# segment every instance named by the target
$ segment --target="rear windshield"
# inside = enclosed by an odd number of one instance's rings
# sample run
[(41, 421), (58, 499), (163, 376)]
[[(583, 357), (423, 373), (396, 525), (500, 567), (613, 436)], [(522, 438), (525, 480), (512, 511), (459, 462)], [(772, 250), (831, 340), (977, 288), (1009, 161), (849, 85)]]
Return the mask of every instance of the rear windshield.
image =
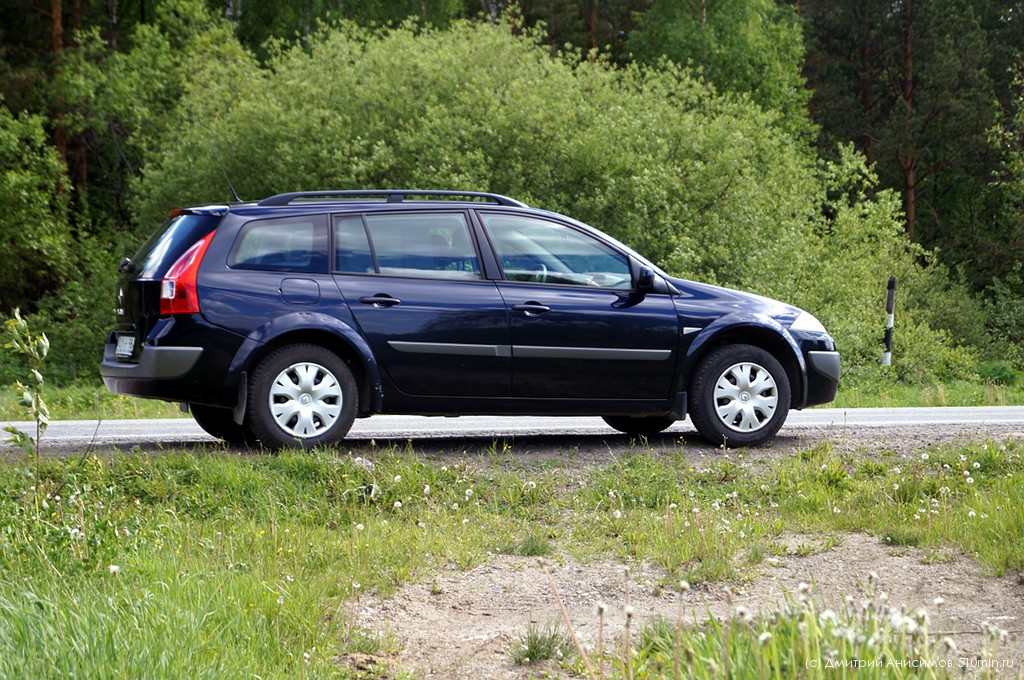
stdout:
[(201, 215), (181, 214), (166, 221), (139, 250), (133, 259), (139, 273), (138, 279), (161, 279), (171, 266), (189, 247), (215, 229), (222, 216), (214, 215)]

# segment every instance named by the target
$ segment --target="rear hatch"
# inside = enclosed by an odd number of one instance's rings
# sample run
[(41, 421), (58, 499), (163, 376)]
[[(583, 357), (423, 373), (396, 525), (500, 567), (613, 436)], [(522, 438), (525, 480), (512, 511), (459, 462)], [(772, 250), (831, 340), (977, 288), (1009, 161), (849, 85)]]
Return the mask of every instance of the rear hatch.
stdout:
[(191, 247), (214, 230), (227, 210), (223, 205), (177, 211), (149, 238), (133, 257), (124, 259), (119, 266), (115, 328), (110, 341), (115, 343), (115, 354), (118, 361), (137, 363), (143, 342), (161, 316), (160, 294), (162, 279), (175, 262)]

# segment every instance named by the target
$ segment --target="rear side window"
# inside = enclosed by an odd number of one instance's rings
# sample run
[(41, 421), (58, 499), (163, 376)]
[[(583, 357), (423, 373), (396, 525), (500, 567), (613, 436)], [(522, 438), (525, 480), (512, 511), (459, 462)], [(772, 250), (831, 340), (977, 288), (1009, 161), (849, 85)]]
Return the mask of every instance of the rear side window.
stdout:
[(198, 241), (215, 229), (222, 217), (218, 215), (202, 215), (180, 214), (168, 220), (149, 238), (132, 259), (140, 273), (138, 278), (144, 280), (157, 280), (162, 278), (173, 263), (187, 250)]
[(463, 213), (428, 213), (406, 214), (364, 215), (365, 230), (361, 232), (356, 218), (340, 218), (335, 225), (336, 253), (336, 266), (339, 271), (364, 273), (375, 271), (381, 275), (456, 279), (482, 279), (477, 253), (473, 245), (467, 220)]
[(228, 265), (233, 268), (244, 269), (317, 273), (327, 273), (326, 247), (327, 241), (326, 217), (322, 215), (312, 215), (293, 218), (280, 218), (250, 222), (241, 228), (229, 255)]

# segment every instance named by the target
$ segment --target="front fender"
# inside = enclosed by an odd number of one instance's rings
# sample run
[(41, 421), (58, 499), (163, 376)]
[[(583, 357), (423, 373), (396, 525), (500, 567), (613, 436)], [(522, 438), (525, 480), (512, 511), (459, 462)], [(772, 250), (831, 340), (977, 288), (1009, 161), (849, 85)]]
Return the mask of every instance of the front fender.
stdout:
[(686, 350), (678, 390), (688, 391), (690, 377), (700, 361), (714, 348), (720, 345), (725, 338), (732, 342), (740, 342), (760, 346), (774, 354), (784, 366), (792, 364), (796, 369), (794, 374), (790, 376), (794, 408), (801, 408), (806, 398), (806, 362), (798, 344), (785, 327), (769, 316), (751, 312), (735, 312), (718, 318), (699, 332)]
[(251, 331), (242, 343), (233, 358), (229, 369), (231, 373), (249, 372), (257, 359), (261, 356), (266, 345), (284, 340), (287, 336), (299, 337), (310, 334), (326, 335), (345, 345), (360, 363), (364, 372), (368, 401), (362, 406), (372, 412), (380, 412), (383, 400), (383, 392), (379, 364), (371, 348), (358, 331), (346, 322), (329, 315), (311, 311), (296, 311), (273, 319)]

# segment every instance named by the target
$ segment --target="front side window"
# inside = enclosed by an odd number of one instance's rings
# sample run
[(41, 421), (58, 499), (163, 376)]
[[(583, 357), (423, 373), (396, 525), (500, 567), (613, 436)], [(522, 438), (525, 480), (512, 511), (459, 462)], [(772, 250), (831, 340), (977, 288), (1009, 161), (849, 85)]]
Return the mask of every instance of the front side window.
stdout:
[(476, 251), (473, 246), (467, 221), (463, 213), (420, 213), (408, 214), (365, 215), (365, 222), (378, 272), (383, 275), (459, 279), (482, 279)]
[(561, 224), (524, 216), (483, 213), (481, 217), (497, 252), (506, 279), (512, 281), (546, 283), (626, 289), (633, 287), (628, 260), (624, 255), (591, 236)]
[(254, 221), (242, 227), (231, 250), (228, 260), (229, 267), (241, 269), (325, 273), (327, 269), (326, 262), (326, 218), (321, 215)]

